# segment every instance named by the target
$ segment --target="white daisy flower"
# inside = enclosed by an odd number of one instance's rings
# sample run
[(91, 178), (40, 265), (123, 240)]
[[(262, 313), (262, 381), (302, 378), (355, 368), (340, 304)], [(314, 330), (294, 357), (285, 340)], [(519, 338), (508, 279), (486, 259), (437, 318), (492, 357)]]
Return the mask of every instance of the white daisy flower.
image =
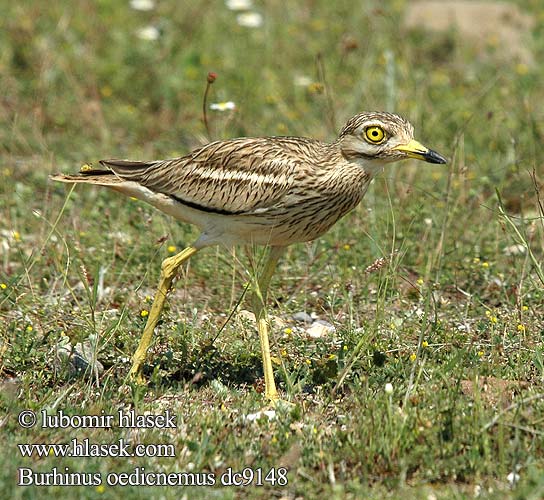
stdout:
[(155, 8), (155, 4), (154, 0), (131, 0), (130, 3), (130, 7), (136, 10), (143, 11), (150, 11), (154, 9)]
[(156, 41), (160, 36), (160, 31), (155, 26), (149, 25), (141, 28), (136, 31), (136, 36), (143, 40), (152, 41)]
[(251, 0), (226, 0), (225, 4), (228, 9), (234, 11), (247, 10), (251, 9), (253, 5)]
[(307, 87), (313, 83), (313, 80), (309, 77), (305, 75), (298, 75), (294, 77), (294, 85), (296, 86)]
[(236, 106), (234, 102), (230, 101), (228, 101), (224, 102), (214, 103), (210, 104), (210, 109), (218, 111), (223, 111), (232, 110), (236, 109)]
[(238, 25), (245, 27), (252, 28), (258, 28), (262, 26), (263, 22), (263, 16), (256, 12), (244, 12), (246, 13), (239, 14), (236, 18)]

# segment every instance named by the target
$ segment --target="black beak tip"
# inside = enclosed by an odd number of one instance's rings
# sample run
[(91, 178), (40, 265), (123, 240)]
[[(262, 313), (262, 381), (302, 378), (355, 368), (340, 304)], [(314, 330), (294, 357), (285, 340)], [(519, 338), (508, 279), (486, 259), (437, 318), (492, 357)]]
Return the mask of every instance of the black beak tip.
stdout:
[(447, 160), (441, 155), (435, 151), (433, 150), (429, 150), (425, 153), (424, 157), (426, 162), (436, 164), (446, 164)]

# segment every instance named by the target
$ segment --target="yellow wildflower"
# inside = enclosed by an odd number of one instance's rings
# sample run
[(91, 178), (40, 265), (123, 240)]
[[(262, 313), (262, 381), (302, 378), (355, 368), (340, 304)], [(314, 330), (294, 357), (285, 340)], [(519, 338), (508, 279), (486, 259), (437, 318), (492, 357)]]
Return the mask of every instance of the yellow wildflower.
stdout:
[(323, 85), (320, 83), (311, 83), (307, 88), (310, 94), (319, 94), (323, 93), (324, 89)]
[(103, 85), (105, 86), (101, 87), (100, 92), (103, 97), (111, 97), (113, 93), (113, 91), (111, 87), (107, 85)]
[(518, 63), (516, 67), (516, 73), (520, 75), (524, 75), (528, 73), (529, 69), (529, 68), (526, 64), (522, 63)]

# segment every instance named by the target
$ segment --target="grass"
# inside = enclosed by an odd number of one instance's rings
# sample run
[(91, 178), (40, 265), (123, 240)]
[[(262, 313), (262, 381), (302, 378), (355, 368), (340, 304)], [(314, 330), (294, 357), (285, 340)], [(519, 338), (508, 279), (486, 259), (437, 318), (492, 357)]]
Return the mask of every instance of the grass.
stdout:
[[(544, 397), (544, 324), (542, 268), (544, 240), (542, 68), (475, 53), (458, 32), (439, 34), (399, 30), (405, 2), (365, 2), (354, 10), (352, 2), (258, 3), (265, 25), (254, 29), (241, 27), (222, 2), (161, 2), (150, 12), (137, 11), (124, 4), (103, 0), (43, 4), (29, 1), (3, 6), (4, 28), (1, 32), (0, 169), (0, 305), (2, 448), (0, 490), (7, 499), (64, 495), (70, 498), (313, 498), (323, 494), (335, 498), (541, 498), (544, 493)], [(205, 250), (191, 260), (172, 293), (149, 356), (147, 388), (133, 386), (126, 377), (164, 257), (192, 242), (197, 233), (145, 205), (103, 190), (80, 187), (72, 191), (47, 181), (48, 173), (76, 171), (83, 163), (109, 157), (156, 158), (180, 155), (208, 140), (200, 109), (209, 70), (219, 75), (209, 92), (209, 102), (235, 101), (236, 112), (207, 112), (211, 138), (281, 134), (333, 138), (346, 117), (364, 109), (393, 109), (413, 121), (419, 139), (452, 159), (446, 168), (407, 163), (390, 168), (373, 184), (362, 205), (317, 242), (290, 247), (273, 282), (269, 312), (273, 319), (273, 352), (280, 389), (294, 405), (249, 421), (264, 406), (258, 338), (248, 315), (237, 314), (220, 330), (245, 290), (248, 263), (242, 251)], [(21, 428), (16, 417), (24, 409), (71, 415), (116, 415), (120, 410), (159, 415), (168, 410), (178, 418), (176, 429), (95, 429)], [(95, 443), (174, 444), (177, 457), (24, 458), (17, 443), (65, 444), (75, 438)], [(58, 472), (99, 473), (103, 483), (86, 486), (16, 486), (17, 468), (50, 473), (55, 466)], [(186, 486), (109, 486), (107, 474), (143, 472), (181, 473)], [(278, 471), (287, 468), (287, 486), (269, 476), (262, 486), (221, 486), (220, 478), (230, 471)], [(312, 339), (292, 315), (305, 310), (334, 325), (335, 334)], [(527, 42), (537, 61), (544, 55), (543, 21), (537, 0), (522, 3), (537, 22)], [(104, 368), (91, 374), (77, 373), (72, 348), (77, 345)], [(160, 29), (158, 41), (140, 40), (134, 32), (150, 23)], [(214, 474), (217, 485), (195, 486)], [(310, 84), (294, 84), (303, 75)]]

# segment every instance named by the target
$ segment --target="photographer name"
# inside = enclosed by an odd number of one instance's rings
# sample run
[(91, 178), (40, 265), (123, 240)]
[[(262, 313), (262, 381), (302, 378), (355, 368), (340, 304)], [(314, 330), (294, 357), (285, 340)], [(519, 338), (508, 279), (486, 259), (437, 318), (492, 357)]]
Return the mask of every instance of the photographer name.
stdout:
[(97, 415), (69, 415), (60, 410), (55, 414), (48, 414), (46, 410), (41, 410), (41, 428), (110, 428), (114, 427), (127, 428), (154, 428), (158, 429), (173, 428), (177, 428), (177, 417), (168, 410), (160, 414), (137, 414), (135, 410), (119, 410), (116, 415), (103, 414)]

